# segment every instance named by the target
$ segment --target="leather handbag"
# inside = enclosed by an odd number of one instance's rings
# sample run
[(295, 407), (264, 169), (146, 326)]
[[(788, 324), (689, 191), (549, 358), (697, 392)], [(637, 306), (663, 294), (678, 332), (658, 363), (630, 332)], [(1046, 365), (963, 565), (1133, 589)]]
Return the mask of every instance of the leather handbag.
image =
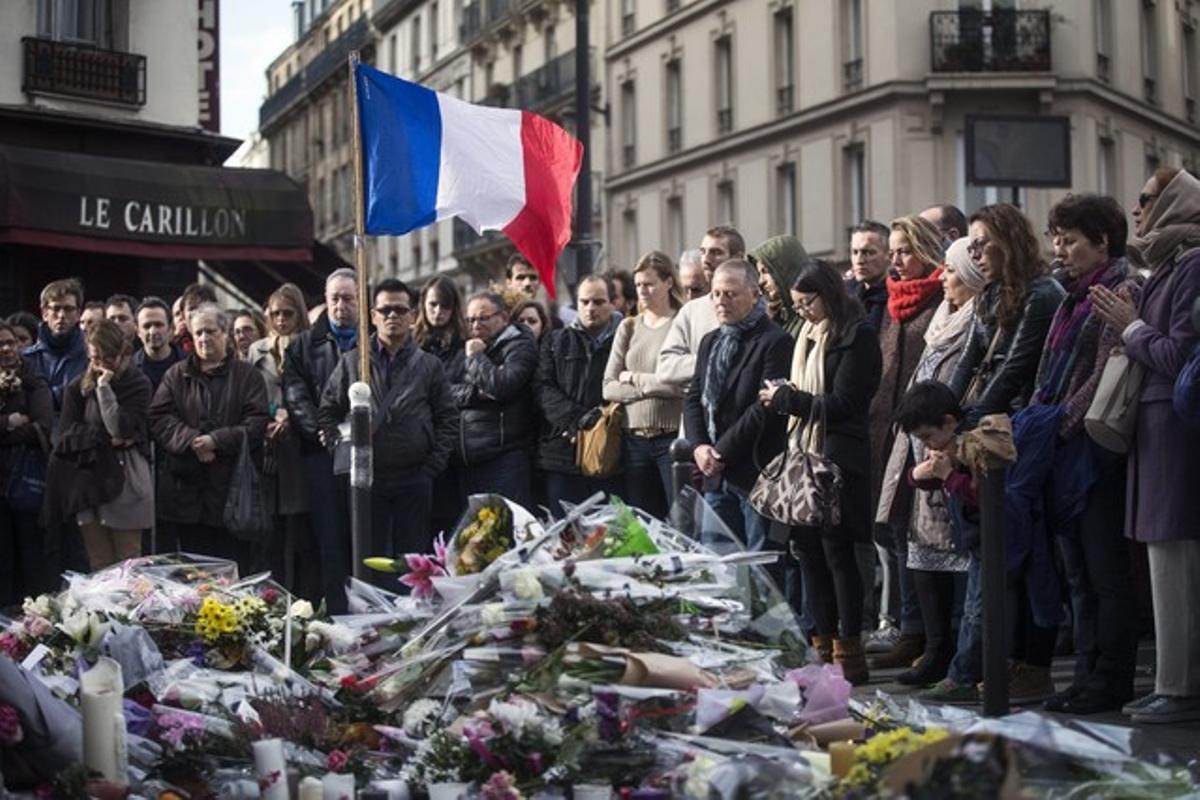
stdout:
[(265, 505), (260, 472), (252, 459), (248, 435), (243, 432), (238, 454), (235, 461), (223, 515), (224, 526), (235, 538), (251, 541), (258, 540), (269, 532), (273, 523)]
[(840, 491), (844, 483), (839, 466), (826, 457), (826, 423), (825, 404), (822, 396), (816, 396), (812, 401), (821, 421), (820, 453), (809, 452), (803, 447), (801, 435), (790, 437), (787, 447), (761, 470), (749, 495), (750, 504), (763, 516), (782, 524), (827, 529), (838, 526), (841, 521)]
[(621, 463), (623, 406), (619, 403), (613, 402), (604, 405), (598, 418), (594, 424), (577, 432), (576, 439), (576, 463), (584, 476), (591, 477), (607, 477), (613, 475), (618, 469)]
[(1085, 429), (1090, 437), (1103, 448), (1118, 453), (1128, 452), (1133, 440), (1136, 427), (1138, 408), (1144, 377), (1144, 367), (1128, 356), (1121, 347), (1112, 350), (1106, 362), (1092, 402), (1084, 418)]

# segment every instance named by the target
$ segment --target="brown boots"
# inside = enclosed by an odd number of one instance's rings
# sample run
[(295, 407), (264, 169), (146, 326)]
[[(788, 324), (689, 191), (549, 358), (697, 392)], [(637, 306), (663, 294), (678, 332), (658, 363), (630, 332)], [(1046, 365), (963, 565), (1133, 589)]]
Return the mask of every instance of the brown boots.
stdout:
[(833, 660), (842, 666), (843, 675), (847, 681), (856, 686), (869, 682), (869, 670), (862, 642), (858, 637), (846, 639), (834, 639), (833, 644)]
[(914, 662), (924, 654), (925, 648), (925, 637), (921, 634), (904, 634), (890, 651), (872, 658), (870, 665), (872, 669), (880, 670), (901, 668), (906, 669), (913, 667)]
[(833, 663), (833, 641), (831, 638), (814, 635), (812, 638), (812, 647), (816, 652), (821, 664), (829, 664)]

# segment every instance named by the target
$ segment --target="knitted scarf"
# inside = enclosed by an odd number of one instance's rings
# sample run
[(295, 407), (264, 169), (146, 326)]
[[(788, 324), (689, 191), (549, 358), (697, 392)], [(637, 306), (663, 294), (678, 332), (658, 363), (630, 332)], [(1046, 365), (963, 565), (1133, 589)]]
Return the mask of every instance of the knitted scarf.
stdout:
[(1124, 271), (1119, 269), (1119, 259), (1110, 259), (1086, 275), (1071, 282), (1068, 287), (1068, 294), (1054, 313), (1045, 346), (1043, 380), (1036, 393), (1035, 402), (1042, 404), (1057, 403), (1070, 377), (1076, 362), (1079, 335), (1091, 315), (1093, 308), (1089, 292), (1091, 286), (1102, 285), (1112, 288), (1121, 283), (1125, 277)]
[(894, 322), (904, 322), (920, 313), (931, 299), (942, 291), (940, 277), (943, 270), (939, 267), (926, 277), (908, 280), (897, 280), (889, 276), (886, 281), (888, 290), (888, 314)]
[(353, 325), (344, 327), (337, 324), (330, 318), (328, 321), (330, 331), (334, 338), (339, 352), (345, 352), (355, 347), (358, 331), (357, 326)]
[(708, 356), (705, 382), (702, 393), (702, 404), (705, 411), (708, 433), (711, 440), (715, 442), (718, 438), (716, 430), (716, 411), (730, 370), (741, 348), (741, 344), (748, 332), (758, 325), (767, 313), (767, 304), (761, 296), (749, 314), (738, 322), (728, 325), (720, 325), (717, 338)]
[[(794, 350), (790, 376), (793, 384), (799, 391), (808, 393), (816, 397), (825, 394), (825, 358), (831, 327), (831, 321), (827, 318), (818, 323), (806, 322), (801, 330)], [(792, 416), (788, 432), (797, 430), (802, 422), (807, 422), (801, 431), (798, 442), (805, 452), (815, 452), (814, 448), (821, 442), (824, 434), (816, 415), (811, 414), (807, 421)]]

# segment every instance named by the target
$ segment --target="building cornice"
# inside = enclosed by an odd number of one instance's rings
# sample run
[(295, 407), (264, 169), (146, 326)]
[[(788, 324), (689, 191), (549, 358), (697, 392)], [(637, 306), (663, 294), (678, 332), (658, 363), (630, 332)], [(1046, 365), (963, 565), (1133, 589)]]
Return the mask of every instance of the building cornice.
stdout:
[(695, 0), (631, 35), (609, 45), (605, 50), (605, 59), (609, 61), (621, 58), (644, 46), (657, 43), (666, 35), (711, 12), (727, 5), (727, 0)]

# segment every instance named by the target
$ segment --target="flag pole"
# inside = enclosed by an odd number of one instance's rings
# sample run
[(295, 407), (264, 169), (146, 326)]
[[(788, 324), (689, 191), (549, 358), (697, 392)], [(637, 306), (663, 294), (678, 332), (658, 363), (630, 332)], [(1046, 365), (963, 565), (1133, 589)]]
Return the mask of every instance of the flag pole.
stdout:
[(351, 469), (350, 473), (351, 515), (351, 548), (352, 574), (361, 581), (369, 577), (363, 559), (371, 555), (393, 555), (368, 553), (371, 526), (369, 493), (372, 477), (370, 361), (368, 283), (365, 243), (365, 215), (360, 120), (357, 92), (356, 69), (359, 63), (359, 54), (356, 49), (348, 55), (351, 115), (353, 120), (352, 152), (354, 168), (355, 208), (354, 250), (357, 288), (358, 322), (357, 346), (359, 380), (350, 386), (349, 397), (351, 412)]

